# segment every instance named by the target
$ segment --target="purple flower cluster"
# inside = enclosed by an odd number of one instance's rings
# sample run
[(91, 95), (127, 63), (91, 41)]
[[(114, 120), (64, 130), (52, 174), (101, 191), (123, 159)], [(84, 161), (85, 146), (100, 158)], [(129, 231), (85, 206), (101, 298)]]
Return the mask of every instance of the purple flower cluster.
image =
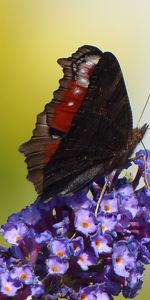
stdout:
[[(144, 264), (150, 264), (150, 192), (149, 188), (150, 182), (150, 151), (147, 150), (146, 157), (144, 150), (137, 153), (138, 158), (135, 162), (138, 167), (137, 174), (132, 183), (128, 183), (127, 178), (122, 178), (117, 180), (116, 188), (109, 192), (106, 190), (99, 206), (98, 213), (95, 213), (98, 200), (105, 180), (99, 179), (88, 187), (79, 192), (67, 197), (58, 195), (43, 204), (38, 197), (35, 203), (24, 209), (20, 212), (9, 217), (7, 222), (0, 230), (7, 242), (11, 244), (11, 248), (0, 247), (0, 299), (14, 299), (18, 300), (33, 299), (53, 300), (62, 297), (73, 300), (111, 300), (122, 292), (125, 298), (132, 298), (136, 296), (139, 289), (141, 289)], [(142, 188), (138, 189), (137, 185), (141, 177), (143, 177), (145, 184)]]

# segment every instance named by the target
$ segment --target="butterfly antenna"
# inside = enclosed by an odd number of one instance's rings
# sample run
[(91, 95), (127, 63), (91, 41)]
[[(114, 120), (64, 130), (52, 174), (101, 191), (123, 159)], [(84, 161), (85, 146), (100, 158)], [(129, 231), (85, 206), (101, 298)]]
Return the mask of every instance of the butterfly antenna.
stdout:
[(140, 122), (145, 110), (150, 98), (150, 93), (147, 99), (141, 114), (139, 119), (137, 125), (138, 126)]

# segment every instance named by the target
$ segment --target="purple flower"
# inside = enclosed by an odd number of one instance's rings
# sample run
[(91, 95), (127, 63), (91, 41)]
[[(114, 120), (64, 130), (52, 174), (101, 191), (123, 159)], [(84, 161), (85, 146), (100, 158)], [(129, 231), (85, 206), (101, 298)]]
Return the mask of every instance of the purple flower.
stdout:
[(78, 210), (75, 214), (75, 226), (77, 230), (82, 232), (83, 234), (87, 235), (96, 231), (96, 220), (94, 214), (89, 211), (84, 209), (82, 209)]
[(106, 235), (102, 235), (99, 230), (96, 233), (90, 237), (91, 243), (92, 248), (93, 248), (96, 255), (97, 256), (99, 255), (97, 254), (106, 253), (111, 253), (112, 251), (112, 247), (110, 245), (112, 244), (112, 240), (110, 236)]
[(17, 279), (21, 281), (21, 282), (26, 284), (28, 285), (32, 283), (33, 281), (33, 276), (32, 271), (30, 266), (26, 265), (19, 267), (14, 267), (10, 272), (10, 278), (13, 279)]
[(44, 288), (40, 281), (39, 282), (36, 278), (36, 281), (34, 280), (30, 288), (31, 288), (31, 295), (35, 297), (39, 298), (43, 295), (45, 291), (44, 292)]
[(115, 213), (119, 212), (118, 211), (118, 199), (113, 196), (115, 195), (109, 194), (111, 195), (107, 194), (109, 195), (104, 196), (101, 202), (100, 207), (100, 211), (106, 213), (110, 214)]
[(16, 295), (18, 290), (21, 289), (22, 285), (22, 284), (16, 281), (12, 281), (11, 278), (10, 278), (8, 273), (7, 273), (0, 275), (0, 290), (2, 294), (6, 295), (11, 297)]
[(146, 187), (148, 186), (144, 186), (144, 187), (137, 191), (136, 194), (137, 199), (139, 202), (140, 207), (143, 207), (145, 210), (145, 208), (148, 209), (150, 208), (150, 190)]
[(47, 230), (44, 231), (40, 233), (36, 233), (38, 232), (32, 231), (32, 232), (34, 236), (35, 242), (38, 244), (44, 244), (49, 242), (52, 238), (51, 232)]
[(66, 197), (66, 203), (68, 206), (69, 207), (75, 210), (80, 209), (81, 207), (85, 209), (90, 209), (96, 205), (94, 201), (87, 196), (88, 190), (86, 187), (85, 189), (79, 192), (74, 193), (73, 196)]
[(76, 256), (80, 255), (81, 251), (82, 253), (84, 249), (84, 241), (82, 237), (78, 237), (74, 239), (73, 239), (68, 243), (70, 244), (67, 244), (69, 250), (71, 254), (71, 255)]
[(142, 173), (145, 169), (146, 166), (146, 169), (149, 173), (150, 171), (150, 150), (146, 150), (148, 149), (144, 150), (141, 150), (137, 152), (136, 153), (136, 157), (137, 157), (134, 162), (136, 164), (139, 166), (140, 170), (142, 170)]
[(79, 292), (78, 297), (77, 299), (80, 300), (111, 300), (112, 298), (105, 290), (104, 286), (102, 285), (104, 284), (94, 284), (96, 285), (89, 286), (85, 288), (81, 288)]
[(135, 164), (137, 164), (139, 169), (140, 174), (141, 174), (144, 179), (145, 183), (148, 187), (149, 189), (150, 187), (150, 151), (148, 150), (141, 150), (135, 154), (137, 155), (135, 156), (139, 157), (135, 160)]
[(116, 196), (118, 198), (119, 202), (119, 210), (124, 211), (129, 211), (134, 219), (137, 213), (139, 208), (138, 205), (138, 201), (135, 194), (132, 186), (128, 184), (128, 185), (125, 186), (121, 188), (117, 191)]
[(59, 257), (52, 256), (52, 257), (46, 260), (47, 267), (49, 275), (50, 274), (64, 274), (67, 270), (69, 266), (67, 262), (62, 261)]
[(68, 241), (64, 239), (60, 239), (62, 240), (52, 240), (49, 247), (52, 254), (61, 258), (67, 258), (69, 253), (68, 254), (67, 243)]
[(114, 271), (117, 275), (124, 277), (128, 277), (130, 276), (130, 272), (135, 269), (136, 258), (130, 250), (126, 242), (124, 241), (120, 241), (114, 245), (113, 249), (112, 260)]
[(77, 261), (77, 262), (84, 271), (89, 269), (88, 268), (88, 267), (96, 264), (96, 258), (94, 254), (90, 251), (86, 251), (82, 253), (81, 253)]
[(28, 225), (33, 225), (33, 226), (40, 221), (41, 217), (40, 211), (38, 209), (35, 205), (30, 205), (32, 206), (29, 206), (22, 210), (22, 211), (20, 215), (20, 219)]
[(114, 230), (117, 223), (117, 220), (115, 216), (113, 215), (107, 215), (109, 214), (103, 215), (103, 214), (99, 216), (98, 216), (100, 227), (102, 231), (102, 233), (108, 232), (112, 232)]
[(67, 234), (67, 232), (69, 228), (68, 227), (69, 223), (69, 219), (70, 218), (66, 217), (61, 222), (57, 223), (54, 224), (53, 227), (56, 231), (56, 235), (59, 236), (65, 236), (63, 235)]
[(21, 222), (16, 222), (18, 223), (8, 223), (4, 225), (3, 224), (2, 230), (1, 228), (4, 237), (8, 243), (16, 245), (20, 242), (19, 241), (23, 239), (25, 235), (26, 234), (27, 234), (28, 229), (25, 224)]

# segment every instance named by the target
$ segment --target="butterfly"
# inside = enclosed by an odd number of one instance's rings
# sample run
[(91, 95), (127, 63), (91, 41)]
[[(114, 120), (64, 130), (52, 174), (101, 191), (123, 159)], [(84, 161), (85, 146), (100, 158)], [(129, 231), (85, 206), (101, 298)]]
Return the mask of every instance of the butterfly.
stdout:
[(147, 124), (139, 128), (133, 128), (132, 119), (132, 113), (122, 73), (118, 62), (115, 56), (109, 52), (104, 52), (93, 46), (86, 45), (79, 48), (70, 58), (58, 59), (58, 63), (63, 67), (64, 76), (60, 81), (60, 86), (54, 93), (54, 98), (45, 107), (44, 111), (37, 116), (36, 126), (33, 132), (31, 139), (20, 147), (20, 151), (24, 153), (28, 169), (28, 179), (32, 181), (42, 201), (47, 200), (56, 194), (68, 195), (81, 189), (88, 185), (97, 177), (107, 175), (114, 170), (120, 170), (124, 165), (132, 154), (136, 146), (142, 139), (147, 129)]

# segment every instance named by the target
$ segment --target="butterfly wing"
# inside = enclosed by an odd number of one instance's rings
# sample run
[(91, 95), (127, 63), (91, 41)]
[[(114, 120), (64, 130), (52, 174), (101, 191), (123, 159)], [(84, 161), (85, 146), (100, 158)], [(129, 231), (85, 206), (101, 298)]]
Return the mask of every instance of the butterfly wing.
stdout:
[[(70, 59), (62, 59), (58, 61), (64, 68), (64, 77), (61, 81), (59, 90), (54, 93), (54, 98), (52, 102), (47, 104), (44, 113), (44, 121), (40, 126), (41, 131), (37, 130), (38, 126), (38, 118), (35, 131), (39, 133), (39, 141), (34, 134), (30, 141), (22, 146), (22, 151), (27, 157), (27, 161), (29, 173), (28, 177), (32, 180), (44, 200), (53, 195), (60, 192), (67, 193), (73, 192), (80, 189), (90, 182), (99, 174), (107, 174), (116, 168), (115, 157), (117, 153), (126, 147), (128, 141), (131, 137), (132, 133), (132, 116), (128, 98), (122, 74), (118, 61), (113, 54), (107, 52), (103, 53), (96, 48), (91, 46), (82, 46)], [(41, 149), (41, 141), (45, 141), (46, 145), (43, 151)], [(46, 137), (42, 137), (46, 127)], [(48, 158), (41, 163), (43, 157)], [(39, 177), (39, 169), (41, 173)]]

